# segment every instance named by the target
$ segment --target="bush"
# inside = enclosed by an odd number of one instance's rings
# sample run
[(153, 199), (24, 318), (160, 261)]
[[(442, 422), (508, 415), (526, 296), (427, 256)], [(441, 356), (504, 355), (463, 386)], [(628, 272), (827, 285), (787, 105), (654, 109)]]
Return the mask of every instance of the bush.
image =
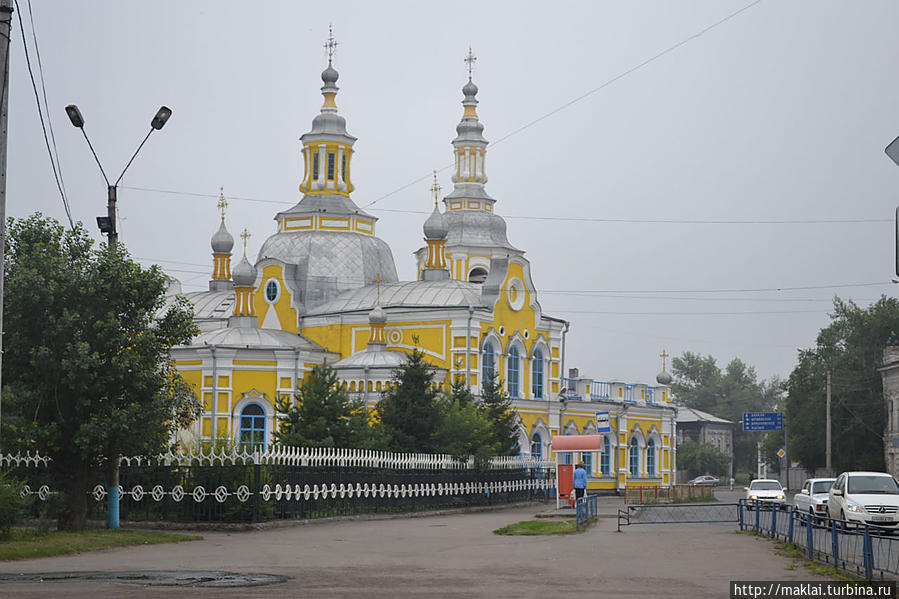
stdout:
[(12, 527), (21, 522), (24, 516), (25, 501), (21, 495), (21, 483), (5, 474), (0, 474), (0, 538), (9, 538)]

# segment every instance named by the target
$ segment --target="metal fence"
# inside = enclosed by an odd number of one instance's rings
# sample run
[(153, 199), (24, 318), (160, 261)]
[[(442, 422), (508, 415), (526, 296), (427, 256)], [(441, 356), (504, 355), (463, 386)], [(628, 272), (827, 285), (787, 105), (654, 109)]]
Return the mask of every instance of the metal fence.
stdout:
[(690, 503), (688, 504), (661, 504), (629, 505), (618, 511), (618, 532), (622, 525), (657, 524), (714, 523), (740, 523), (739, 505), (735, 503), (710, 503), (704, 504)]
[[(302, 519), (370, 513), (405, 512), (490, 505), (531, 500), (548, 500), (554, 495), (549, 464), (527, 458), (498, 458), (480, 469), (473, 464), (425, 454), (394, 454), (348, 450), (304, 450), (297, 448), (277, 448), (266, 453), (168, 454), (153, 460), (127, 459), (120, 462), (120, 518), (132, 521), (215, 522), (256, 522), (279, 519)], [(57, 496), (46, 459), (33, 456), (0, 456), (0, 465), (12, 478), (25, 482), (22, 494), (30, 499), (31, 516), (39, 516)], [(89, 518), (105, 518), (108, 490), (98, 475), (89, 503)]]
[(582, 526), (586, 526), (590, 521), (598, 517), (598, 496), (594, 495), (587, 495), (577, 499), (575, 507), (576, 509), (576, 529), (579, 530)]
[(868, 580), (899, 576), (899, 539), (890, 535), (890, 530), (878, 526), (845, 522), (811, 515), (795, 509), (789, 505), (779, 505), (743, 499), (739, 501), (741, 530), (749, 530), (799, 546), (808, 558), (829, 564), (841, 569), (863, 576)]
[(714, 498), (714, 488), (710, 486), (699, 486), (683, 484), (678, 484), (665, 487), (642, 487), (626, 486), (624, 495), (625, 503), (643, 505), (653, 503), (671, 503), (679, 501), (706, 498), (710, 499)]

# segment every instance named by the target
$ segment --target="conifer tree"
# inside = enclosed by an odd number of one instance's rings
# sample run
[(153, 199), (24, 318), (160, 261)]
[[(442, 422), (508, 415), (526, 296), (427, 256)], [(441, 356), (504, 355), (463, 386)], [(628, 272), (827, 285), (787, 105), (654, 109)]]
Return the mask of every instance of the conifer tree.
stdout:
[(489, 423), (491, 431), (490, 443), (494, 451), (494, 455), (512, 455), (516, 453), (517, 439), (517, 427), (514, 413), (511, 409), (511, 400), (502, 389), (502, 383), (495, 373), (491, 373), (483, 379), (481, 394), (481, 403), (480, 408), (482, 413)]
[(437, 391), (432, 388), (433, 379), (435, 368), (425, 361), (423, 353), (416, 348), (407, 356), (405, 361), (393, 374), (392, 387), (383, 393), (377, 411), (383, 447), (391, 451), (433, 453), (439, 452), (439, 442), (438, 435), (442, 420), (442, 412)]
[(297, 405), (291, 406), (290, 396), (279, 398), (278, 410), (286, 415), (276, 435), (277, 442), (287, 446), (311, 447), (368, 448), (370, 436), (362, 399), (351, 399), (343, 388), (339, 385), (336, 371), (327, 364), (315, 366), (309, 375), (300, 385), (296, 392)]

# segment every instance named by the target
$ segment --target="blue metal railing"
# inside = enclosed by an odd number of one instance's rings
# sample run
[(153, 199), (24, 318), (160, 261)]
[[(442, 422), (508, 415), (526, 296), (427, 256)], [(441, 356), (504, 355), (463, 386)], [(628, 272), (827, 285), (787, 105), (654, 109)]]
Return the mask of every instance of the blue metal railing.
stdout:
[(883, 579), (886, 575), (899, 576), (899, 539), (888, 535), (890, 530), (879, 526), (816, 517), (795, 509), (791, 506), (741, 499), (739, 503), (739, 530), (752, 530), (772, 538), (795, 544), (803, 549), (808, 558), (826, 563), (863, 576), (868, 580), (875, 578)]
[(576, 529), (579, 530), (582, 526), (586, 526), (590, 520), (598, 517), (598, 497), (595, 495), (586, 495), (576, 501)]

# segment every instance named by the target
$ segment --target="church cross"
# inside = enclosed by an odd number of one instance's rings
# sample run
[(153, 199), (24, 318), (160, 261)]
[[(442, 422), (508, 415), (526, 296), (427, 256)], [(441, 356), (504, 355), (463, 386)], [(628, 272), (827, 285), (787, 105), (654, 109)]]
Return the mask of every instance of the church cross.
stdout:
[(252, 236), (251, 235), (247, 229), (245, 228), (241, 234), (240, 236), (243, 240), (244, 246), (244, 252), (243, 254), (245, 258), (246, 256), (247, 244), (248, 239)]
[(332, 28), (329, 23), (329, 36), (328, 40), (324, 45), (328, 53), (329, 66), (331, 65), (334, 53), (338, 44), (334, 38)]
[(435, 169), (433, 172), (433, 183), (430, 189), (434, 196), (434, 205), (436, 206), (438, 205), (439, 193), (443, 188), (438, 184), (438, 179), (437, 172)]
[(473, 79), (472, 78), (473, 65), (477, 58), (478, 57), (474, 56), (470, 46), (468, 53), (464, 61), (468, 64), (469, 80)]
[(669, 356), (669, 355), (664, 348), (660, 356), (663, 360), (663, 369), (662, 367), (663, 372), (666, 372), (666, 361)]
[(225, 218), (225, 211), (228, 205), (228, 203), (225, 198), (223, 191), (223, 186), (220, 189), (220, 194), (219, 199), (216, 207), (220, 210), (222, 222), (224, 222)]

